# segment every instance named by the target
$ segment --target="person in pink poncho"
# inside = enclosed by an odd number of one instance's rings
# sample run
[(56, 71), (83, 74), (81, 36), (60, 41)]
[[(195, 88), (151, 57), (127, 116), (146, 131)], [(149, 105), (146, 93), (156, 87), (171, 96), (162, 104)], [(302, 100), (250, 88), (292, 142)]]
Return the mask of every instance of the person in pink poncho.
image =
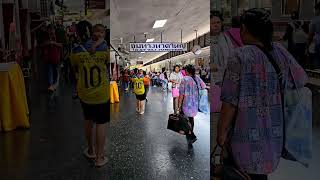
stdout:
[(232, 27), (224, 33), (230, 38), (230, 39), (232, 42), (234, 46), (234, 48), (242, 47), (244, 45), (241, 38), (240, 33), (240, 17), (233, 17), (232, 20)]

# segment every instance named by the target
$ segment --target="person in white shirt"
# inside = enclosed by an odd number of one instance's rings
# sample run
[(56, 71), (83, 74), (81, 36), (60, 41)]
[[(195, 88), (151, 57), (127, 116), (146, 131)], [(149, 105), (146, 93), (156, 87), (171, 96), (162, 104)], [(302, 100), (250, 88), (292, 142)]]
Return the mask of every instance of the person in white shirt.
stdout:
[(214, 80), (217, 85), (221, 86), (223, 79), (223, 75), (227, 65), (229, 59), (232, 55), (234, 47), (232, 42), (228, 36), (223, 32), (223, 20), (224, 22), (222, 15), (219, 11), (213, 11), (210, 16), (211, 20), (210, 19), (211, 32), (210, 30), (211, 38), (211, 61), (213, 74), (212, 75)]
[(170, 82), (172, 83), (172, 88), (173, 102), (174, 114), (178, 113), (177, 112), (178, 104), (179, 94), (177, 94), (179, 91), (179, 86), (183, 78), (183, 77), (180, 71), (180, 67), (181, 66), (177, 65), (174, 67), (174, 71), (170, 74), (169, 81)]

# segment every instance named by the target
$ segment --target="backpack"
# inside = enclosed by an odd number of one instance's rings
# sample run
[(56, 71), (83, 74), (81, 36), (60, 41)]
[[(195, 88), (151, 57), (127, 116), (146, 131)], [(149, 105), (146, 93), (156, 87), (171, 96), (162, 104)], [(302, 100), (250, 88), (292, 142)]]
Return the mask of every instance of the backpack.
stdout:
[(303, 22), (301, 21), (296, 21), (291, 23), (290, 24), (290, 25), (293, 29), (292, 39), (294, 44), (301, 43), (307, 43), (308, 37), (307, 32), (306, 34), (302, 27), (303, 26)]
[(149, 86), (150, 84), (150, 79), (149, 78), (145, 76), (144, 79), (144, 84), (145, 86)]

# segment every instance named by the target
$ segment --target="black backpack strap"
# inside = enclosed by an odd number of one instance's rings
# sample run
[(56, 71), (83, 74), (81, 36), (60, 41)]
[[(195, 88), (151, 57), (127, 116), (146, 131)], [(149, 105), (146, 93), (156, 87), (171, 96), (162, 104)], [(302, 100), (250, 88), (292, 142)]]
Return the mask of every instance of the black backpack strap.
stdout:
[(277, 74), (281, 89), (282, 89), (283, 75), (282, 71), (281, 71), (280, 67), (275, 60), (271, 54), (265, 49), (259, 46), (257, 46), (267, 57), (270, 63), (271, 63)]
[(267, 57), (269, 61), (272, 65), (276, 71), (278, 77), (280, 88), (281, 99), (283, 115), (283, 142), (282, 155), (287, 155), (287, 152), (285, 148), (284, 147), (286, 139), (285, 140), (285, 135), (286, 131), (284, 118), (285, 118), (285, 114), (284, 97), (284, 88), (282, 87), (283, 79), (283, 74), (280, 68), (280, 67), (275, 60), (271, 54), (265, 49), (259, 46), (257, 46), (260, 50), (264, 52), (264, 53)]

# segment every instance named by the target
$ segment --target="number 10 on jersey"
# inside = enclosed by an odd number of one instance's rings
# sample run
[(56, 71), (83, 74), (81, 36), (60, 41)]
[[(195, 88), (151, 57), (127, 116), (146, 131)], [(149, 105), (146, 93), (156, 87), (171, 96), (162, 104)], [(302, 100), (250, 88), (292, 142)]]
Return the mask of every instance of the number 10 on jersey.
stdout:
[(102, 78), (101, 75), (101, 71), (99, 67), (97, 66), (93, 66), (89, 69), (83, 66), (84, 82), (84, 86), (87, 88), (92, 88), (97, 87), (101, 85)]

